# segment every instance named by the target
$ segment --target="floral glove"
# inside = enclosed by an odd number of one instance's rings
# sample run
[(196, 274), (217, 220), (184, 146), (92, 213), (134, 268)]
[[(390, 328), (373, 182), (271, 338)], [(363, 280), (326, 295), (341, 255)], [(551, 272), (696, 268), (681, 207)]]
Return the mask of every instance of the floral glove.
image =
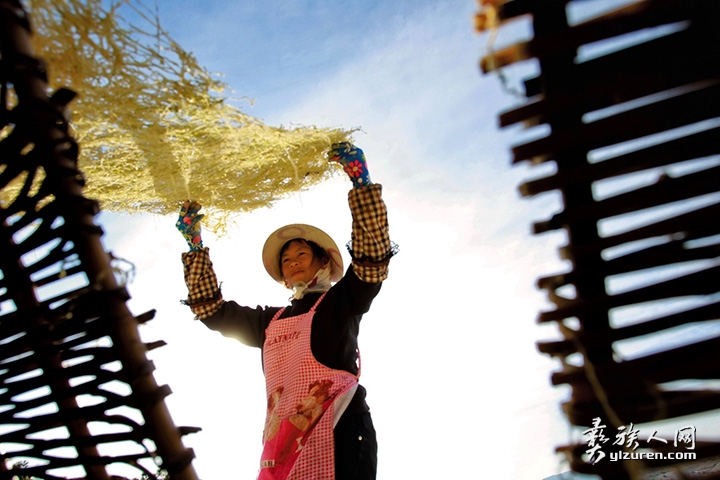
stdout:
[(184, 202), (180, 212), (176, 223), (176, 227), (184, 237), (191, 251), (195, 251), (203, 248), (201, 236), (201, 227), (200, 222), (204, 215), (198, 213), (202, 207), (198, 202), (188, 200)]
[(330, 161), (334, 161), (342, 165), (345, 171), (352, 181), (354, 188), (356, 188), (373, 184), (370, 178), (364, 153), (361, 149), (348, 142), (332, 144), (329, 156)]

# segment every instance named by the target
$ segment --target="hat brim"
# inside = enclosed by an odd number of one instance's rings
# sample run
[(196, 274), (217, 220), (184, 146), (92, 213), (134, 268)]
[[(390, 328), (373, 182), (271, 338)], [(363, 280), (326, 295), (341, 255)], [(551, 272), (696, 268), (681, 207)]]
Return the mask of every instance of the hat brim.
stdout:
[(280, 228), (273, 232), (268, 238), (263, 246), (262, 255), (263, 263), (266, 270), (273, 279), (280, 283), (284, 283), (284, 278), (280, 268), (279, 261), (280, 249), (289, 241), (295, 239), (301, 239), (314, 242), (326, 251), (330, 259), (331, 269), (331, 282), (338, 282), (342, 277), (344, 272), (343, 267), (343, 261), (339, 250), (332, 238), (323, 231), (310, 225), (302, 224), (291, 224)]

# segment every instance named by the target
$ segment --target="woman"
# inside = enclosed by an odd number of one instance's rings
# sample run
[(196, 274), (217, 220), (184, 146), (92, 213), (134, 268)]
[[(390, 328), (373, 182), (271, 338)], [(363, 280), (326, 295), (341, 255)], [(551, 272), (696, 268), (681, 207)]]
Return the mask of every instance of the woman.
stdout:
[(387, 275), (389, 259), (397, 252), (389, 238), (386, 208), (381, 197), (381, 185), (371, 183), (363, 151), (349, 143), (334, 144), (329, 157), (342, 165), (354, 184), (348, 199), (353, 220), (350, 250), (352, 264), (343, 277), (343, 262), (336, 243), (321, 230), (305, 224), (286, 225), (272, 233), (263, 246), (263, 263), (271, 277), (293, 291), (290, 305), (286, 307), (248, 307), (224, 300), (206, 248), (202, 244), (197, 203), (185, 201), (177, 226), (188, 243), (190, 251), (182, 254), (188, 297), (186, 302), (198, 319), (210, 328), (250, 346), (261, 348), (268, 400), (259, 479), (318, 479), (363, 480), (376, 478), (377, 444), (364, 389), (358, 382), (360, 371), (357, 339), (362, 315), (367, 312)]

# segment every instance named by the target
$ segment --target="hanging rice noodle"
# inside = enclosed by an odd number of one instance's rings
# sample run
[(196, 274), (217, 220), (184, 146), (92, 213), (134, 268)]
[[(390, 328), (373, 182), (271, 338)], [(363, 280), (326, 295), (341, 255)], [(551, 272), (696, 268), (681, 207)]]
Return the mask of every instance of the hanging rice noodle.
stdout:
[(47, 62), (52, 88), (67, 87), (80, 94), (71, 104), (73, 125), (81, 147), (80, 166), (87, 179), (86, 196), (99, 200), (104, 211), (166, 213), (177, 212), (183, 200), (192, 199), (201, 203), (207, 216), (206, 226), (217, 232), (224, 231), (229, 214), (266, 206), (288, 194), (308, 187), (328, 177), (333, 170), (324, 157), (331, 143), (350, 140), (351, 131), (311, 127), (286, 128), (269, 126), (227, 102), (225, 85), (199, 65), (193, 55), (185, 51), (161, 28), (157, 14), (136, 0), (29, 0), (36, 53)]

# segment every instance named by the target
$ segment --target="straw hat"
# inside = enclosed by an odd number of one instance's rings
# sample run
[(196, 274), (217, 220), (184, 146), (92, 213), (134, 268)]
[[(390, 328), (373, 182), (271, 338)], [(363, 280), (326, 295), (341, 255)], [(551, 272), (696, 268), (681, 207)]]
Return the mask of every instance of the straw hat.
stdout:
[(284, 244), (290, 240), (297, 239), (301, 239), (314, 242), (326, 251), (330, 259), (331, 269), (331, 282), (337, 282), (342, 278), (344, 270), (342, 257), (336, 244), (331, 237), (321, 230), (310, 225), (302, 224), (290, 224), (278, 229), (269, 236), (264, 245), (262, 252), (263, 263), (266, 270), (272, 278), (281, 283), (285, 282), (280, 268), (279, 261), (280, 250)]

